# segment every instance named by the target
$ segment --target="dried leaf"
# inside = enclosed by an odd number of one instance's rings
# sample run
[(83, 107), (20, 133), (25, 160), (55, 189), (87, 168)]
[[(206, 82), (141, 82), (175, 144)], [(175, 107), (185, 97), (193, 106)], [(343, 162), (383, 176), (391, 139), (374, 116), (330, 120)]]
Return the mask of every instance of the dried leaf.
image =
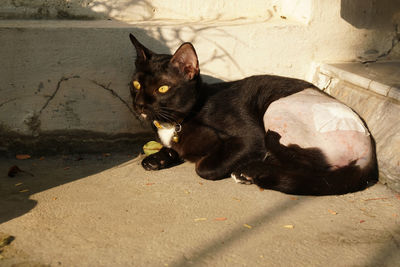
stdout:
[(294, 225), (288, 224), (290, 225), (285, 225), (282, 227), (289, 229), (294, 229)]
[(42, 156), (42, 157), (39, 158), (39, 160), (44, 160), (46, 158)]
[(68, 167), (65, 167), (64, 170), (66, 170), (70, 169), (69, 165)]
[(239, 202), (242, 200), (240, 199), (235, 197), (231, 198)]
[(18, 154), (17, 156), (16, 154), (16, 159), (23, 160), (31, 158), (31, 156), (27, 154)]
[(112, 155), (109, 153), (103, 153), (104, 158), (105, 157), (108, 157)]
[(389, 198), (387, 197), (378, 197), (380, 198), (375, 198), (365, 199), (364, 201), (380, 200), (384, 200)]
[(18, 182), (20, 183), (16, 183), (15, 185), (16, 187), (22, 185), (24, 183)]
[(29, 191), (29, 189), (24, 189), (19, 191), (20, 193), (24, 193)]
[(197, 218), (193, 220), (196, 222), (199, 221), (205, 221), (208, 219), (206, 218)]
[(290, 199), (293, 200), (298, 200), (298, 197), (291, 196)]
[(1, 234), (0, 239), (0, 249), (1, 249), (6, 246), (10, 244), (15, 238), (13, 236), (9, 235), (2, 234), (0, 233)]
[(280, 18), (283, 19), (287, 19), (287, 17), (286, 16), (282, 16), (281, 14)]
[(156, 184), (152, 182), (149, 183), (146, 183), (147, 186), (150, 186)]
[(218, 221), (224, 221), (228, 219), (225, 217), (218, 217), (213, 220)]
[(399, 201), (400, 199), (400, 194), (396, 194), (395, 196)]
[(155, 141), (150, 141), (144, 145), (143, 148), (144, 153), (148, 156), (152, 154), (156, 153), (162, 149), (163, 145)]
[(337, 212), (330, 209), (328, 209), (328, 212), (332, 214), (333, 215), (337, 215), (338, 213)]
[(251, 228), (253, 227), (247, 224), (243, 224), (243, 226), (249, 229), (253, 229)]
[(360, 220), (360, 223), (364, 223), (366, 221), (364, 220)]

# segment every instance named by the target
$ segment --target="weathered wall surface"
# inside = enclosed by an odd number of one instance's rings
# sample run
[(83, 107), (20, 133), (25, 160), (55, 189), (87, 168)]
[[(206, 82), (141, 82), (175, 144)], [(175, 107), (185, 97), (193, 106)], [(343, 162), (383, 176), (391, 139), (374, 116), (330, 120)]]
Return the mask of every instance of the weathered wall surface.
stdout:
[[(4, 64), (0, 69), (1, 82), (0, 87), (0, 120), (2, 139), (1, 149), (6, 150), (9, 146), (17, 148), (16, 139), (31, 144), (33, 140), (41, 141), (34, 148), (46, 151), (45, 147), (51, 150), (68, 144), (68, 138), (86, 140), (87, 143), (95, 143), (102, 139), (134, 139), (143, 137), (147, 129), (140, 123), (130, 108), (131, 101), (127, 85), (129, 82), (132, 69), (132, 61), (134, 52), (126, 38), (128, 33), (117, 29), (104, 29), (100, 32), (92, 28), (70, 28), (23, 27), (19, 28), (0, 28), (0, 35), (2, 39), (1, 59)], [(46, 145), (45, 138), (51, 138), (53, 142)], [(78, 145), (77, 150), (85, 150)], [(100, 149), (93, 145), (93, 149)], [(106, 143), (104, 149), (110, 144)], [(90, 150), (90, 146), (85, 147)]]
[(128, 33), (132, 32), (152, 50), (165, 53), (173, 52), (181, 42), (192, 41), (197, 50), (202, 73), (224, 80), (239, 79), (250, 75), (268, 73), (303, 78), (307, 78), (312, 62), (365, 60), (369, 61), (400, 58), (399, 35), (399, 1), (321, 1), (313, 0), (301, 1), (279, 0), (264, 1), (258, 0), (249, 5), (247, 1), (192, 1), (96, 0), (92, 1), (80, 0), (5, 0), (0, 3), (0, 57), (0, 118), (1, 150), (24, 149), (17, 144), (53, 138), (54, 146), (63, 144), (69, 137), (93, 142), (104, 139), (135, 139), (144, 137), (149, 130), (131, 112), (128, 85), (133, 68), (134, 52), (128, 38)]

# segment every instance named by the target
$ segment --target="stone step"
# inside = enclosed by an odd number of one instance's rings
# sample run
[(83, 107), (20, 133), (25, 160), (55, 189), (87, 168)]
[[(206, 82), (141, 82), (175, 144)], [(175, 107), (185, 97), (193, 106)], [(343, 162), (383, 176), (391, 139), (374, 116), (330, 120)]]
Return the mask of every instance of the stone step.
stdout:
[(345, 103), (359, 113), (366, 122), (375, 140), (376, 144), (380, 173), (380, 178), (382, 182), (386, 183), (395, 190), (400, 191), (400, 61), (394, 61), (390, 62), (377, 62), (368, 64), (354, 63), (325, 64), (317, 65), (315, 69), (313, 81), (317, 85), (322, 89)]

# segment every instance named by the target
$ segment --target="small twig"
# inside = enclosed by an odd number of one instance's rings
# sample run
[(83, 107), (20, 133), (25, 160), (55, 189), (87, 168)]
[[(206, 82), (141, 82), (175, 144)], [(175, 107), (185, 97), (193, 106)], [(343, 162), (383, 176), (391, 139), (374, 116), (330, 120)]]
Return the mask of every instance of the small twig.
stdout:
[(364, 201), (378, 200), (382, 200), (389, 199), (388, 197), (382, 197), (378, 198), (374, 198), (366, 199)]

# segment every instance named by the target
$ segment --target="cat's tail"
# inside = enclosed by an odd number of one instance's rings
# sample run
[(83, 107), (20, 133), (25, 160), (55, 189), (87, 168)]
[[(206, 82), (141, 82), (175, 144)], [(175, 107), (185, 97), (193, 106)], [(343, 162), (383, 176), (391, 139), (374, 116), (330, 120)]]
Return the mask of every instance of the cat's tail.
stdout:
[(334, 169), (328, 164), (324, 155), (319, 149), (312, 148), (304, 149), (296, 145), (289, 145), (287, 147), (279, 143), (280, 135), (275, 132), (268, 131), (265, 142), (271, 154), (261, 163), (257, 163), (249, 168), (259, 174), (252, 177), (252, 182), (263, 188), (277, 190), (285, 193), (303, 195), (328, 195), (341, 194), (358, 191), (376, 183), (378, 179), (378, 171), (375, 151), (373, 151), (373, 156), (367, 166), (360, 168), (355, 161), (346, 166)]

